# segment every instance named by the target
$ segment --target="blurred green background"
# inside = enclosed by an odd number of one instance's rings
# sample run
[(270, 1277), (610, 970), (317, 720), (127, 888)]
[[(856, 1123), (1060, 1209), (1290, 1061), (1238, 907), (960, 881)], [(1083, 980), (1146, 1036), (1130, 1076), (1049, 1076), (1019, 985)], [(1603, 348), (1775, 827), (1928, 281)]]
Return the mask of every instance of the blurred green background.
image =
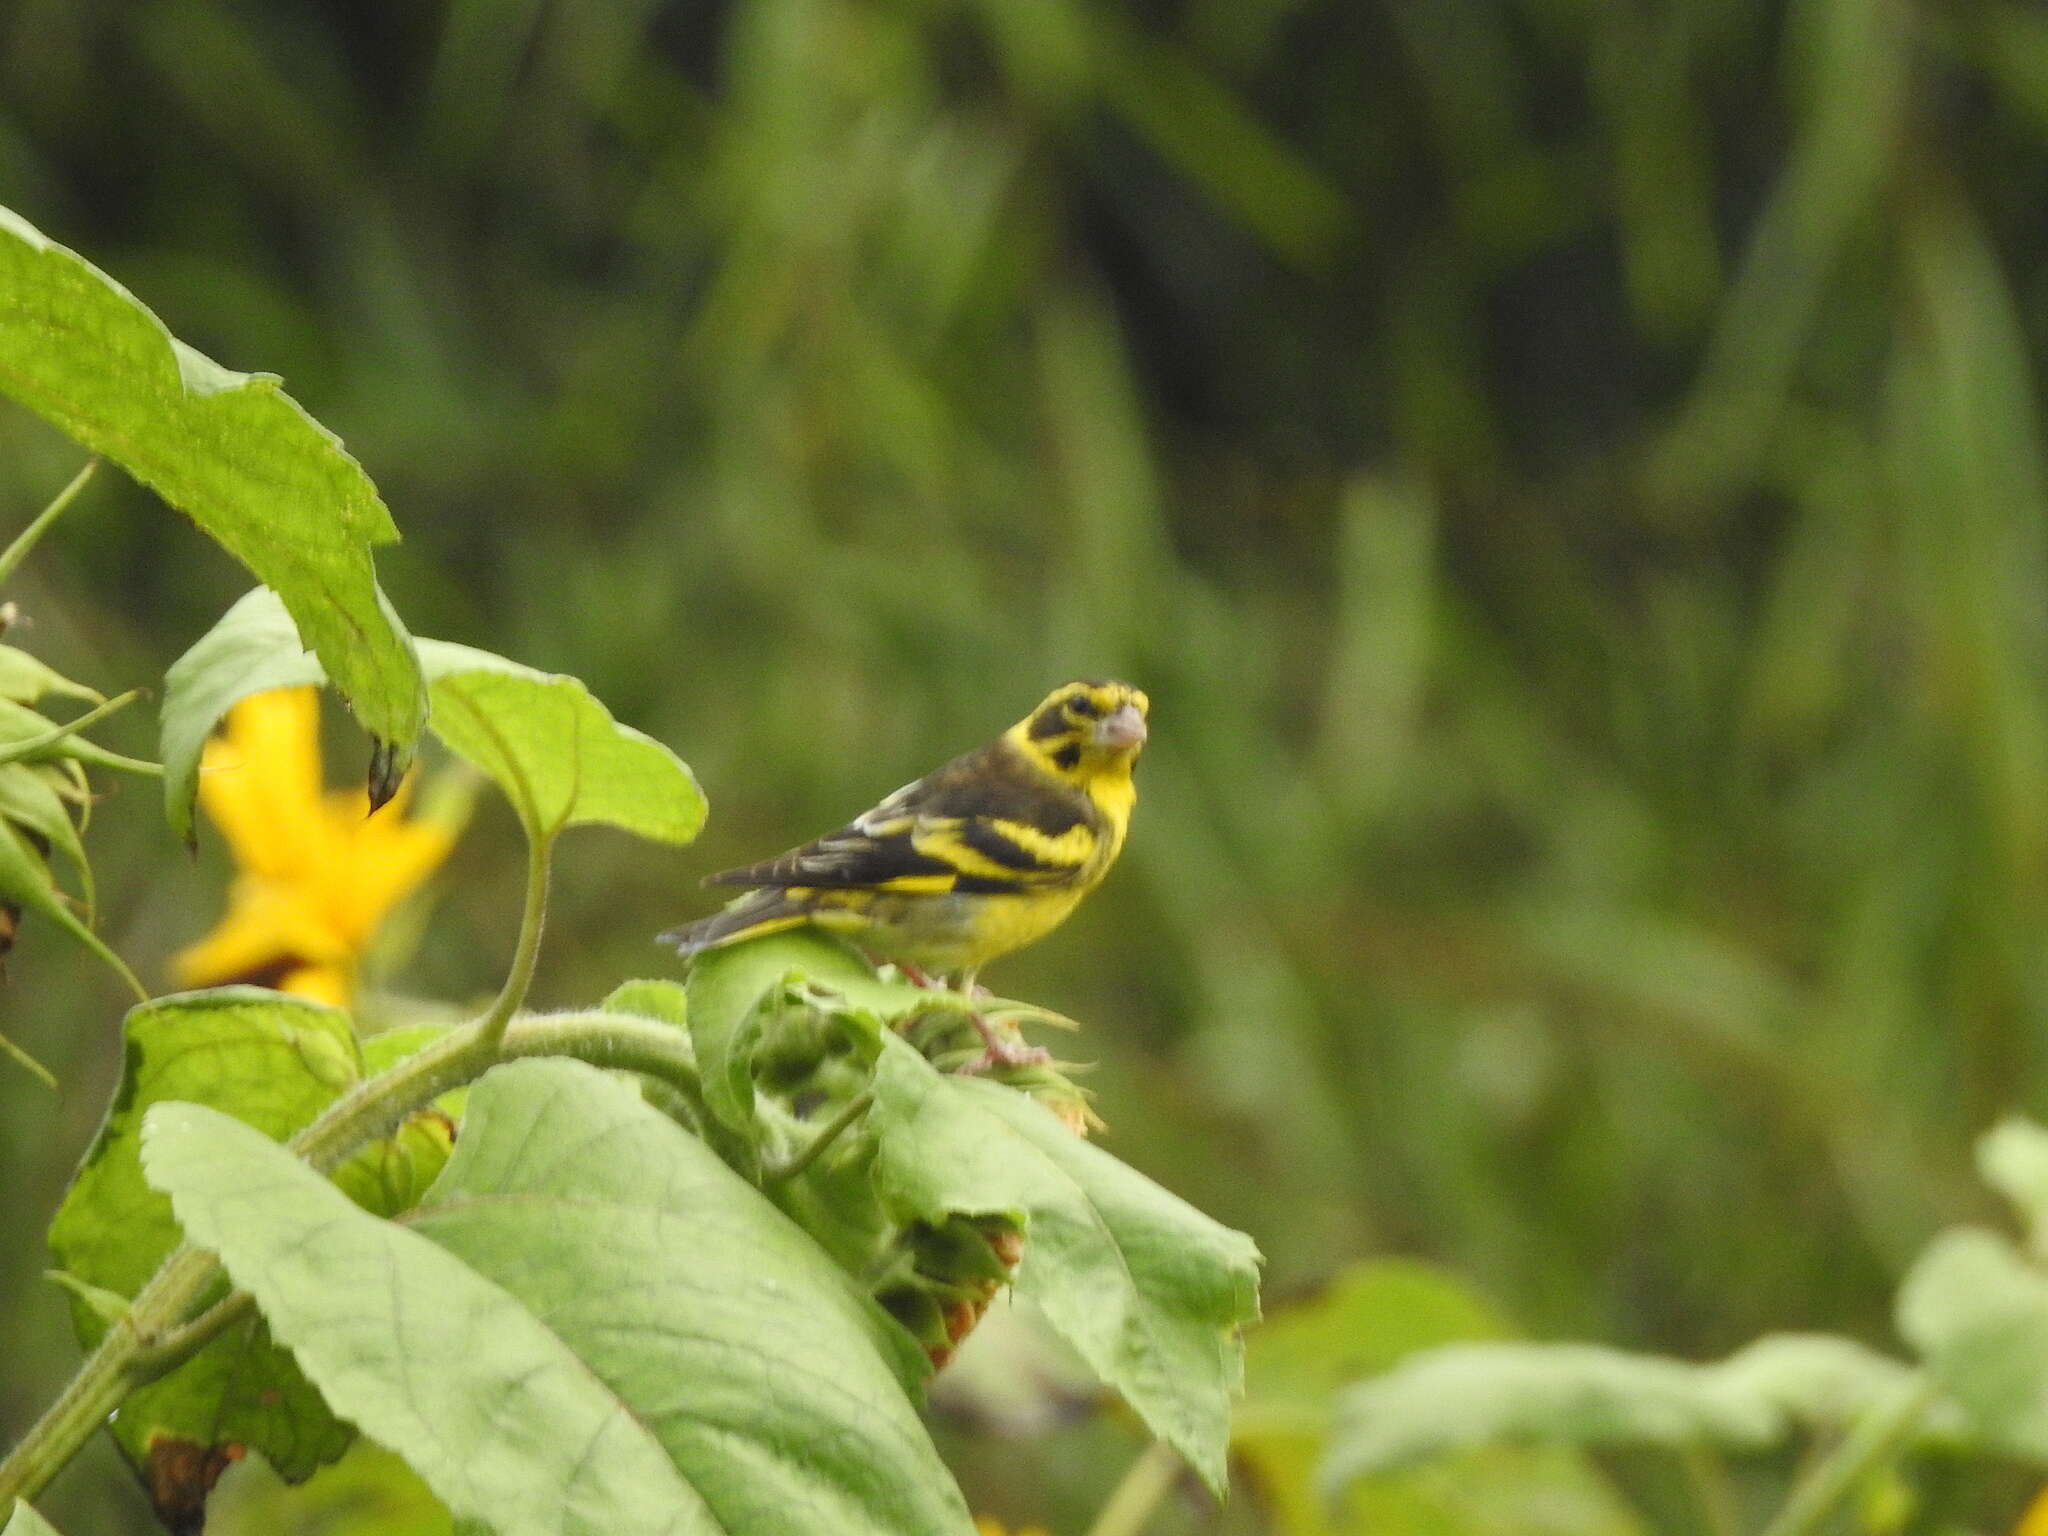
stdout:
[[(1082, 1018), (1113, 1150), (1260, 1241), (1276, 1307), (1362, 1254), (1412, 1254), (1448, 1265), (1530, 1334), (1717, 1355), (1770, 1326), (1838, 1328), (1888, 1348), (1891, 1287), (1936, 1225), (1988, 1209), (1968, 1178), (1968, 1141), (2005, 1110), (2048, 1112), (2048, 507), (2035, 376), (2048, 340), (2048, 14), (2029, 0), (1699, 0), (1609, 6), (1582, 0), (796, 0), (234, 4), (221, 0), (9, 0), (0, 7), (0, 200), (131, 287), (181, 336), (232, 367), (273, 370), (375, 477), (407, 537), (380, 569), (410, 627), (571, 673), (694, 764), (714, 806), (705, 838), (680, 856), (593, 832), (566, 846), (537, 1001), (564, 1005), (673, 966), (649, 935), (711, 905), (698, 876), (808, 836), (1007, 723), (1068, 675), (1128, 676), (1155, 701), (1133, 841), (1118, 874), (1061, 934), (998, 967), (994, 983)], [(76, 1358), (38, 1239), (118, 1069), (119, 991), (90, 961), (33, 923), (9, 961), (0, 1025), (61, 1074), (61, 1095), (0, 1073), (0, 1437), (24, 1427)], [(150, 684), (248, 583), (223, 555), (118, 475), (103, 475), (12, 591), (46, 660), (107, 691)], [(173, 847), (146, 786), (124, 784), (94, 818), (105, 936), (151, 981), (218, 911), (224, 864)], [(510, 945), (521, 853), (495, 806), (470, 831), (399, 986), (457, 1000), (492, 989)], [(975, 1507), (1058, 1522), (1099, 1500), (1135, 1438), (1111, 1453), (960, 1452)], [(0, 516), (25, 522), (82, 457), (25, 411), (0, 403)], [(80, 1531), (145, 1527), (106, 1454), (75, 1467), (47, 1507)], [(105, 738), (148, 755), (139, 714)]]

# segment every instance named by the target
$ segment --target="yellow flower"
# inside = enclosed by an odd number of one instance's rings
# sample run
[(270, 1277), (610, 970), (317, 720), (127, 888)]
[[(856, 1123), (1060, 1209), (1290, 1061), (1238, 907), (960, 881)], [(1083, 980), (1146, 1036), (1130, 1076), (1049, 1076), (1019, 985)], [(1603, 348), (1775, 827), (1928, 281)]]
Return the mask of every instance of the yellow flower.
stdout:
[(2048, 1489), (2044, 1489), (2029, 1506), (2014, 1529), (2013, 1536), (2048, 1536)]
[[(1010, 1536), (1007, 1527), (992, 1517), (977, 1517), (976, 1529), (979, 1536)], [(1013, 1536), (1050, 1536), (1042, 1527), (1033, 1526), (1018, 1529)]]
[(392, 804), (371, 817), (365, 790), (327, 791), (323, 786), (318, 734), (318, 694), (314, 688), (290, 688), (251, 695), (233, 706), (221, 733), (204, 748), (198, 801), (223, 835), (237, 868), (226, 913), (212, 932), (172, 958), (173, 973), (184, 987), (251, 981), (327, 1002), (346, 1003), (354, 991), (358, 965), (380, 921), (445, 859), (466, 816), (466, 805), (423, 819), (405, 819), (410, 777)]

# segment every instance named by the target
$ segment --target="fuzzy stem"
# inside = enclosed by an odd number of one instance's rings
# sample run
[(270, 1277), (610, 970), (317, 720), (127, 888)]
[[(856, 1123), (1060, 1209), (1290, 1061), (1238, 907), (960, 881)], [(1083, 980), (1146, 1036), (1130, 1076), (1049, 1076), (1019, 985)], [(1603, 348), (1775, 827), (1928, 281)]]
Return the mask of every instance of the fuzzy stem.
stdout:
[(520, 928), (512, 964), (499, 995), (477, 1026), (481, 1040), (493, 1044), (502, 1038), (510, 1022), (523, 1003), (533, 977), (545, 922), (551, 854), (555, 832), (529, 832), (527, 880)]
[(219, 1266), (213, 1255), (182, 1247), (174, 1251), (134, 1301), (125, 1317), (111, 1327), (46, 1413), (0, 1463), (0, 1508), (11, 1507), (14, 1497), (34, 1498), (134, 1388), (158, 1373), (144, 1339), (171, 1331), (218, 1276)]

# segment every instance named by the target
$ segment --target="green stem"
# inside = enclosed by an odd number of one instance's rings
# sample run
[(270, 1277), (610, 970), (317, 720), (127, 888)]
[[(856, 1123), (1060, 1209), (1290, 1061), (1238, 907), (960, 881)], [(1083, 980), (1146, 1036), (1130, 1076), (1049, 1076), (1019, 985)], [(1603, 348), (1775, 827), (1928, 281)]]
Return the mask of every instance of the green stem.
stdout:
[(1892, 1401), (1872, 1407), (1813, 1470), (1795, 1486), (1783, 1507), (1766, 1528), (1762, 1536), (1813, 1536), (1871, 1474), (1897, 1454), (1938, 1395), (1935, 1385), (1924, 1376), (1902, 1389)]
[(813, 1163), (856, 1121), (872, 1107), (874, 1100), (873, 1092), (863, 1092), (850, 1101), (798, 1154), (785, 1164), (764, 1171), (763, 1184), (777, 1184), (796, 1177)]
[(499, 1043), (482, 1039), (480, 1022), (459, 1027), (378, 1076), (355, 1084), (286, 1144), (317, 1171), (328, 1172), (371, 1141), (390, 1133), (409, 1115), (443, 1093), (474, 1081), (500, 1059)]
[(1182, 1463), (1177, 1453), (1163, 1441), (1155, 1441), (1134, 1461), (1089, 1530), (1088, 1536), (1139, 1536), (1177, 1481)]
[(504, 1059), (567, 1056), (593, 1065), (638, 1073), (662, 1080), (682, 1090), (693, 1102), (701, 1100), (701, 1089), (694, 1053), (688, 1036), (670, 1024), (605, 1010), (577, 1010), (524, 1016), (511, 1026), (503, 1043)]
[(23, 529), (0, 555), (0, 585), (4, 585), (12, 576), (30, 550), (56, 518), (61, 515), (84, 488), (96, 470), (100, 460), (94, 458), (88, 460), (77, 474), (30, 524)]
[[(114, 697), (73, 719), (31, 736), (15, 740), (0, 747), (0, 766), (34, 757), (123, 708), (142, 696), (142, 690), (136, 689)], [(135, 765), (140, 760), (120, 759), (124, 764)], [(146, 764), (147, 768), (160, 772), (160, 765)]]
[(120, 1354), (110, 1346), (121, 1330), (116, 1330), (83, 1364), (54, 1403), (8, 1455), (0, 1461), (0, 1508), (11, 1508), (14, 1497), (30, 1498), (37, 1495), (123, 1400), (131, 1388)]
[(246, 1292), (235, 1290), (198, 1316), (154, 1339), (144, 1341), (130, 1372), (137, 1380), (152, 1380), (173, 1370), (230, 1327), (248, 1317), (254, 1309), (253, 1298)]
[(144, 777), (162, 778), (164, 774), (163, 764), (135, 758), (97, 748), (87, 760), (97, 766), (129, 773)]
[(157, 1361), (145, 1339), (169, 1334), (218, 1277), (220, 1267), (213, 1255), (183, 1247), (173, 1252), (135, 1299), (125, 1319), (111, 1327), (46, 1413), (0, 1463), (0, 1507), (10, 1507), (14, 1497), (34, 1498), (136, 1386), (158, 1374)]
[(319, 1171), (330, 1171), (361, 1147), (391, 1132), (404, 1118), (444, 1093), (474, 1081), (500, 1061), (540, 1056), (568, 1056), (595, 1065), (641, 1073), (675, 1083), (693, 1094), (697, 1088), (696, 1064), (687, 1037), (671, 1026), (601, 1010), (524, 1017), (509, 1026), (499, 1041), (484, 1038), (484, 1020), (459, 1028), (375, 1078), (357, 1084), (290, 1141), (289, 1147)]
[(478, 1024), (479, 1037), (493, 1044), (501, 1039), (528, 992), (535, 969), (546, 914), (550, 861), (555, 832), (529, 832), (527, 881), (520, 928), (512, 964), (500, 994)]
[(6, 1056), (52, 1091), (58, 1089), (58, 1081), (52, 1073), (27, 1051), (7, 1038), (4, 1034), (0, 1034), (0, 1055)]
[[(688, 1038), (671, 1026), (616, 1013), (594, 1010), (519, 1019), (494, 1040), (484, 1036), (485, 1019), (459, 1028), (379, 1076), (356, 1085), (291, 1140), (289, 1148), (325, 1172), (441, 1094), (473, 1081), (501, 1060), (535, 1056), (570, 1056), (596, 1065), (652, 1075), (695, 1094), (699, 1082)], [(221, 1266), (212, 1253), (181, 1247), (172, 1253), (88, 1357), (55, 1402), (0, 1463), (0, 1508), (37, 1495), (136, 1386), (170, 1371), (240, 1317), (248, 1303), (232, 1295), (194, 1319), (191, 1310), (221, 1278)]]

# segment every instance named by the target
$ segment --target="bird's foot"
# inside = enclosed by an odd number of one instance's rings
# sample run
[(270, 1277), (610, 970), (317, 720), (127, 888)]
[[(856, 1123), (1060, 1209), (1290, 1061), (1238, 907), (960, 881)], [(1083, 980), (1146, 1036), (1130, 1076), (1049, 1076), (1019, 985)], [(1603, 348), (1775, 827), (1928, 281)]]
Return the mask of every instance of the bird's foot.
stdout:
[(978, 1075), (998, 1066), (1017, 1067), (1044, 1065), (1052, 1060), (1050, 1052), (1041, 1047), (1027, 1045), (1000, 1032), (978, 1013), (970, 1013), (968, 1017), (983, 1040), (985, 1049), (980, 1056), (959, 1069), (964, 1075)]
[(920, 967), (901, 961), (891, 961), (894, 968), (900, 977), (914, 987), (927, 990), (956, 990), (973, 1000), (983, 1000), (994, 996), (988, 989), (973, 981), (969, 975), (956, 984), (950, 984), (943, 978), (934, 976)]

